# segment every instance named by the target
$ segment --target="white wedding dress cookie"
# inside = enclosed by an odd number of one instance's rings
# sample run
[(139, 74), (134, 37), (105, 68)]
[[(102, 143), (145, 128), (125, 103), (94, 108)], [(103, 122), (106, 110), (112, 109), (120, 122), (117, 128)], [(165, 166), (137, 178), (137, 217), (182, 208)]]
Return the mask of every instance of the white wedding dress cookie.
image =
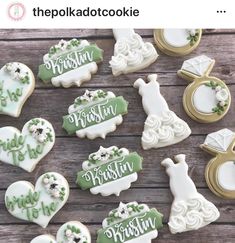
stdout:
[(171, 212), (168, 225), (170, 230), (173, 234), (192, 230), (196, 230), (209, 224), (219, 218), (220, 214), (218, 210), (215, 205), (207, 200), (199, 193), (198, 193), (194, 183), (188, 175), (188, 166), (185, 160), (185, 154), (180, 154), (175, 156), (176, 164), (169, 158), (163, 160), (161, 163), (166, 168), (166, 172), (170, 178), (170, 188), (174, 198), (172, 205)]
[(148, 75), (147, 79), (150, 83), (144, 83), (146, 82), (142, 79), (135, 80), (134, 87), (139, 89), (139, 93), (142, 97), (143, 108), (148, 116), (145, 122), (144, 129), (142, 136), (142, 148), (146, 149), (163, 147), (177, 143), (183, 140), (188, 137), (191, 133), (190, 129), (186, 122), (179, 118), (174, 112), (170, 110), (164, 98), (161, 94), (159, 84), (157, 81), (157, 75), (153, 74), (152, 75)]
[(114, 47), (114, 54), (111, 59), (110, 63), (112, 70), (113, 75), (116, 76), (123, 74), (134, 72), (146, 68), (156, 60), (158, 56), (157, 52), (154, 47), (150, 42), (144, 42), (139, 34), (135, 33), (133, 29), (113, 29), (114, 36), (116, 40), (116, 43)]
[(86, 226), (81, 223), (77, 221), (71, 221), (62, 225), (57, 232), (56, 240), (52, 235), (50, 235), (46, 234), (35, 237), (30, 243), (91, 243), (91, 238), (90, 233)]

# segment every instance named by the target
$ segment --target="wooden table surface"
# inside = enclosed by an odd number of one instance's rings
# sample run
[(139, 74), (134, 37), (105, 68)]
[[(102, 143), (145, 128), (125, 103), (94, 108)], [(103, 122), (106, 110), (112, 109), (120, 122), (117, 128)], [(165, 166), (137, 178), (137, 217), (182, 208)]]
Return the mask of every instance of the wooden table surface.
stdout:
[[(235, 124), (234, 97), (229, 113), (220, 121), (214, 124), (200, 124), (190, 119), (183, 110), (182, 103), (182, 94), (188, 82), (177, 77), (176, 72), (181, 66), (185, 57), (175, 58), (166, 56), (158, 51), (160, 56), (154, 64), (144, 70), (132, 74), (113, 77), (108, 63), (113, 53), (114, 41), (111, 30), (95, 30), (91, 29), (75, 30), (41, 30), (0, 30), (0, 47), (1, 51), (0, 66), (12, 61), (21, 61), (30, 67), (36, 75), (43, 56), (49, 48), (61, 39), (84, 38), (97, 43), (100, 48), (104, 49), (104, 61), (99, 67), (98, 73), (94, 75), (90, 82), (84, 83), (81, 88), (56, 88), (49, 84), (45, 85), (40, 80), (36, 80), (36, 89), (24, 106), (19, 119), (0, 115), (0, 126), (15, 126), (20, 130), (29, 119), (36, 117), (41, 117), (49, 120), (54, 126), (56, 133), (56, 141), (53, 149), (37, 166), (34, 172), (28, 173), (19, 168), (0, 163), (0, 243), (7, 243), (29, 242), (33, 237), (47, 232), (55, 235), (60, 225), (70, 220), (78, 220), (87, 225), (92, 233), (92, 242), (96, 242), (96, 230), (101, 228), (101, 223), (111, 209), (116, 208), (120, 201), (126, 202), (135, 201), (146, 203), (151, 207), (155, 207), (164, 214), (164, 227), (159, 233), (159, 237), (152, 242), (165, 242), (169, 243), (178, 242), (185, 243), (192, 242), (235, 242), (235, 201), (221, 199), (212, 194), (205, 183), (204, 169), (211, 156), (200, 150), (199, 145), (204, 141), (206, 134), (226, 127), (235, 131)], [(169, 156), (172, 157), (179, 153), (185, 153), (190, 168), (189, 172), (200, 193), (217, 206), (221, 214), (220, 218), (214, 223), (199, 230), (175, 235), (170, 234), (167, 224), (172, 201), (171, 193), (169, 189), (168, 178), (164, 170), (160, 165), (161, 160)], [(139, 175), (138, 181), (132, 184), (132, 188), (121, 193), (120, 197), (93, 195), (88, 191), (82, 191), (75, 185), (76, 172), (80, 170), (82, 163), (90, 153), (97, 151), (100, 145), (105, 146), (117, 145), (126, 147), (141, 154), (144, 158), (143, 170)], [(38, 225), (22, 221), (15, 218), (8, 213), (4, 205), (4, 196), (6, 188), (12, 183), (18, 180), (28, 180), (34, 184), (37, 178), (42, 174), (49, 171), (58, 172), (65, 176), (70, 183), (71, 193), (67, 203), (62, 210), (57, 213), (47, 228), (43, 229)], [(113, 91), (117, 95), (123, 95), (129, 102), (129, 112), (124, 118), (124, 122), (104, 140), (98, 139), (91, 141), (87, 139), (81, 139), (74, 136), (68, 136), (62, 128), (62, 116), (67, 114), (67, 108), (77, 96), (82, 95), (86, 88), (93, 89), (100, 88)], [(192, 130), (192, 135), (181, 143), (165, 148), (143, 151), (140, 144), (141, 136), (146, 115), (143, 110), (140, 96), (132, 86), (134, 81), (140, 77), (144, 78), (150, 73), (157, 73), (162, 93), (167, 101), (171, 110), (188, 123)], [(187, 58), (204, 53), (217, 61), (211, 75), (222, 78), (229, 86), (232, 96), (235, 97), (235, 30), (205, 30), (199, 47)], [(153, 42), (152, 30), (137, 30), (145, 40)]]

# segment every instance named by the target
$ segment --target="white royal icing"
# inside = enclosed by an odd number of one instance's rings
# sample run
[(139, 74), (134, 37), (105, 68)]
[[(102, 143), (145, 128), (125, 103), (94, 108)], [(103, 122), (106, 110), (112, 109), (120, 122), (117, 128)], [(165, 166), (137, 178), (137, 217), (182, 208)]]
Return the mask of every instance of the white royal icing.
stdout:
[(180, 154), (175, 156), (176, 164), (169, 158), (165, 159), (160, 163), (166, 168), (166, 172), (170, 178), (170, 188), (174, 198), (172, 205), (171, 212), (168, 225), (170, 230), (173, 234), (192, 230), (196, 230), (209, 224), (219, 218), (220, 214), (218, 210), (215, 205), (207, 200), (199, 193), (198, 193), (194, 183), (188, 175), (188, 166), (185, 160), (185, 154)]
[(119, 76), (117, 75), (133, 72), (145, 68), (151, 64), (157, 59), (158, 55), (154, 47), (151, 43), (147, 42), (146, 43), (142, 40), (141, 36), (135, 33), (133, 29), (115, 29), (113, 30), (116, 41), (114, 48), (114, 55), (111, 60), (110, 63), (112, 70), (114, 76)]
[[(34, 187), (30, 182), (26, 181), (18, 181), (10, 185), (7, 189), (5, 195), (5, 203), (8, 210), (10, 214), (17, 218), (28, 221), (33, 222), (39, 225), (45, 229), (54, 215), (63, 207), (67, 200), (69, 195), (69, 186), (67, 180), (61, 175), (57, 173), (53, 172), (49, 172), (39, 177)], [(15, 203), (15, 198), (27, 198), (31, 190), (31, 194), (38, 193), (39, 197), (37, 201), (35, 196), (31, 196), (31, 201), (26, 203), (24, 208), (18, 206), (17, 202), (14, 206), (14, 209), (12, 210), (9, 202)], [(37, 215), (37, 217), (33, 217), (33, 215)], [(34, 200), (32, 204), (32, 199), (36, 199)], [(53, 206), (54, 210), (51, 210)], [(48, 213), (50, 210), (50, 216)], [(60, 198), (63, 194), (62, 199)]]
[[(16, 62), (12, 62), (7, 64), (0, 69), (0, 114), (4, 114), (15, 117), (18, 117), (25, 102), (32, 93), (35, 87), (35, 79), (33, 74), (31, 70), (25, 65), (21, 63)], [(21, 81), (27, 76), (28, 78), (27, 82)]]
[[(62, 225), (57, 232), (56, 239), (52, 236), (48, 235), (41, 235), (37, 237), (36, 237), (29, 243), (91, 243), (91, 238), (90, 233), (86, 226), (81, 223), (77, 221), (71, 221)], [(71, 228), (74, 227), (74, 229)]]
[(234, 178), (235, 170), (235, 162), (233, 161), (227, 161), (220, 166), (218, 170), (218, 182), (222, 188), (226, 189), (224, 190), (229, 190), (234, 191), (235, 189), (235, 176)]
[(148, 78), (149, 83), (146, 84), (143, 79), (139, 79), (134, 83), (134, 87), (139, 89), (139, 93), (142, 97), (143, 108), (148, 116), (145, 122), (144, 129), (142, 136), (142, 145), (144, 149), (157, 148), (166, 146), (174, 144), (179, 142), (183, 140), (188, 137), (191, 133), (189, 126), (173, 112), (169, 110), (168, 106), (164, 98), (161, 94), (159, 84), (157, 81), (157, 75), (149, 75)]
[[(0, 139), (2, 143), (0, 146), (0, 161), (9, 164), (17, 166), (29, 172), (32, 172), (40, 160), (48, 154), (53, 147), (55, 142), (55, 133), (53, 128), (51, 124), (47, 120), (40, 118), (36, 118), (27, 122), (24, 126), (21, 133), (17, 128), (11, 127), (4, 127), (0, 128)], [(10, 143), (13, 145), (10, 149), (5, 150), (3, 143), (6, 145)], [(37, 120), (40, 122), (36, 125), (32, 124), (32, 120)], [(48, 133), (49, 133), (51, 137), (48, 141)], [(24, 159), (20, 159), (21, 155), (23, 155)]]

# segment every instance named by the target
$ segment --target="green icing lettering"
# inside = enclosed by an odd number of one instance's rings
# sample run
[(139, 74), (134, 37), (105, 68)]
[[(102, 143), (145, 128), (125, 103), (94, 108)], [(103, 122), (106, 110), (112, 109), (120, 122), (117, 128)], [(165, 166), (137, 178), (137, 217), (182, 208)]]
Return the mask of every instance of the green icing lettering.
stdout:
[(41, 80), (46, 81), (47, 81), (51, 80), (51, 78), (58, 76), (64, 73), (78, 68), (86, 64), (93, 62), (101, 62), (103, 59), (103, 51), (94, 44), (91, 45), (87, 46), (86, 46), (81, 49), (82, 50), (77, 50), (65, 53), (61, 55), (55, 59), (50, 59), (45, 63), (40, 65), (39, 67), (39, 71), (38, 76)]
[(113, 225), (107, 227), (98, 231), (98, 234), (97, 243), (122, 243), (130, 240), (135, 239), (148, 233), (152, 231), (157, 230), (163, 227), (162, 220), (163, 215), (158, 212), (155, 208), (154, 208), (149, 211), (129, 218)]
[(84, 171), (78, 172), (77, 177), (77, 182), (78, 184), (83, 190), (98, 186), (109, 182), (114, 181), (139, 171), (142, 169), (142, 157), (141, 157), (135, 152), (125, 156), (121, 157), (91, 169), (87, 171)]
[(70, 114), (63, 117), (63, 127), (68, 133), (69, 134), (73, 134), (78, 130), (94, 125), (99, 124), (114, 117), (119, 115), (123, 115), (127, 113), (128, 103), (122, 96), (112, 98), (102, 101), (90, 106), (85, 107), (85, 108), (78, 111)]
[(14, 102), (18, 102), (19, 101), (19, 97), (21, 97), (23, 93), (22, 91), (23, 91), (22, 87), (21, 89), (17, 88), (14, 93), (14, 91), (7, 90), (8, 98), (9, 96), (10, 101)]

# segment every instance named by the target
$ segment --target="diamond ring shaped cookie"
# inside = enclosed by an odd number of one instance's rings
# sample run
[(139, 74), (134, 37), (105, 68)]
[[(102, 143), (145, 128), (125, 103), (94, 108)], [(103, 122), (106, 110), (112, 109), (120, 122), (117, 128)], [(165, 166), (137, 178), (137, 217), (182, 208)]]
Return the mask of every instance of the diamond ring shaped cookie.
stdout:
[(89, 155), (88, 160), (84, 161), (82, 167), (83, 171), (78, 172), (77, 177), (77, 183), (83, 190), (90, 189), (91, 193), (96, 194), (101, 193), (102, 196), (108, 196), (112, 194), (119, 196), (120, 192), (129, 188), (130, 188), (132, 182), (136, 181), (138, 178), (137, 172), (142, 171), (142, 158), (135, 152), (131, 153), (125, 148), (120, 149), (116, 146), (112, 146), (108, 148), (99, 147), (101, 148), (98, 151)]
[(158, 230), (163, 227), (162, 221), (163, 215), (154, 208), (150, 209), (146, 204), (139, 204), (136, 202), (131, 202), (126, 204), (120, 203), (118, 208), (113, 210), (109, 213), (108, 217), (104, 219), (102, 224), (103, 228), (98, 230), (98, 234), (97, 243), (123, 243), (127, 242), (136, 243), (151, 243), (153, 239), (157, 238), (158, 234)]
[(113, 92), (100, 90), (90, 91), (86, 90), (84, 95), (77, 97), (74, 102), (69, 108), (68, 111), (69, 115), (63, 116), (63, 127), (67, 132), (69, 134), (75, 134), (81, 138), (88, 137), (89, 139), (93, 139), (98, 137), (105, 138), (106, 134), (115, 131), (117, 125), (121, 124), (123, 120), (122, 116), (127, 114), (128, 102), (121, 96), (116, 97), (116, 96)]
[(142, 79), (137, 79), (134, 84), (134, 87), (138, 89), (139, 93), (142, 97), (143, 108), (148, 116), (145, 122), (144, 129), (141, 140), (143, 149), (147, 150), (147, 149), (164, 147), (180, 142), (188, 137), (191, 133), (190, 129), (186, 122), (179, 118), (174, 112), (170, 110), (163, 96), (161, 95), (159, 83), (157, 81), (157, 75), (153, 74), (147, 76), (148, 84)]
[(136, 33), (133, 29), (113, 29), (113, 33), (116, 40), (116, 43), (114, 47), (114, 54), (110, 62), (110, 67), (111, 65), (113, 75), (116, 76), (123, 74), (131, 73), (145, 68), (155, 62), (158, 56), (157, 52), (153, 45), (149, 42), (144, 42), (140, 35)]
[(234, 150), (235, 144), (235, 133), (228, 129), (223, 129), (216, 132), (208, 134), (204, 143), (200, 147), (207, 152), (210, 153), (213, 157), (208, 163), (206, 167), (205, 174), (206, 181), (211, 191), (218, 196), (223, 197), (221, 198), (235, 199), (235, 179), (234, 175), (235, 171), (235, 154)]
[(202, 31), (201, 29), (158, 29), (154, 30), (154, 39), (157, 46), (161, 51), (167, 55), (172, 56), (181, 56), (186, 55), (192, 52), (199, 44), (201, 39)]
[(174, 200), (172, 204), (170, 216), (168, 224), (171, 232), (173, 234), (194, 230), (201, 228), (213, 222), (219, 218), (220, 214), (218, 210), (215, 205), (207, 200), (199, 193), (198, 193), (194, 183), (188, 175), (188, 166), (185, 160), (185, 154), (180, 154), (175, 156), (175, 161), (178, 163), (174, 163), (170, 158), (165, 159), (160, 163), (166, 168), (166, 172), (170, 179), (170, 183), (169, 181), (171, 191), (174, 197)]
[(0, 128), (0, 161), (9, 164), (17, 166), (29, 172), (32, 172), (40, 160), (48, 154), (53, 147), (55, 140), (55, 133), (53, 128), (51, 124), (47, 120), (40, 118), (34, 118), (27, 122), (24, 126), (21, 132), (14, 127), (9, 126)]
[(7, 189), (5, 195), (5, 203), (6, 207), (10, 214), (17, 218), (31, 222), (33, 222), (39, 225), (45, 229), (54, 215), (63, 207), (67, 200), (69, 195), (69, 186), (67, 180), (61, 175), (57, 173), (53, 172), (49, 172), (40, 176), (37, 181), (35, 187), (31, 183), (27, 181), (18, 181), (10, 185)]
[(38, 77), (45, 82), (51, 81), (52, 84), (57, 87), (62, 86), (67, 88), (73, 85), (80, 86), (82, 83), (91, 79), (91, 75), (97, 72), (98, 68), (97, 64), (103, 60), (103, 51), (98, 46), (94, 44), (90, 44), (87, 40), (83, 40), (72, 39), (68, 41), (62, 40), (57, 44), (51, 47), (48, 53), (44, 55), (43, 59), (44, 63), (39, 66), (39, 70)]
[(0, 114), (5, 114), (14, 117), (19, 117), (22, 108), (24, 104), (28, 98), (33, 92), (35, 87), (35, 80), (34, 75), (30, 69), (24, 64), (17, 62), (8, 63), (0, 69)]
[(231, 101), (231, 95), (229, 90), (226, 84), (221, 80), (215, 77), (208, 76), (210, 73), (216, 61), (204, 55), (202, 55), (185, 61), (182, 66), (178, 73), (179, 76), (191, 82), (187, 87), (184, 92), (183, 99), (183, 105), (186, 112), (191, 118), (199, 122), (204, 123), (210, 123), (215, 122), (223, 118), (229, 110)]
[(56, 239), (54, 236), (46, 234), (47, 235), (41, 235), (34, 238), (30, 243), (91, 243), (91, 238), (90, 233), (86, 226), (81, 223), (77, 221), (69, 221), (61, 226), (57, 232)]

